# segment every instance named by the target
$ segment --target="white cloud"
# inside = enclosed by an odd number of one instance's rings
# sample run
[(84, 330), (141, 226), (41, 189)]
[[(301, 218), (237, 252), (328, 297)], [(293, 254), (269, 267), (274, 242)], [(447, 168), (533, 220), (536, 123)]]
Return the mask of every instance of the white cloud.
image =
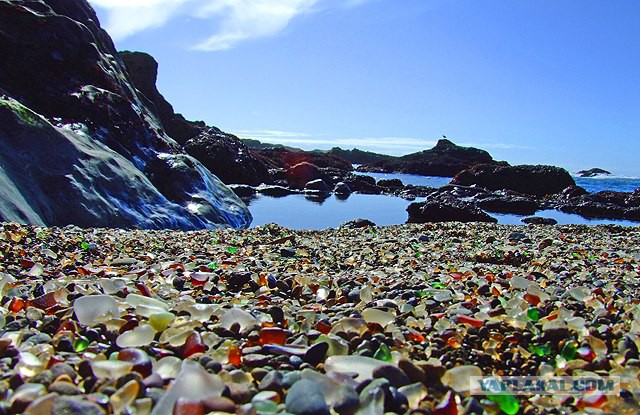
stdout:
[[(204, 51), (217, 51), (229, 49), (244, 41), (276, 35), (285, 29), (293, 19), (304, 14), (311, 13), (319, 9), (320, 2), (329, 7), (337, 7), (335, 0), (88, 0), (96, 7), (105, 12), (104, 27), (117, 42), (142, 31), (161, 27), (175, 19), (182, 18), (195, 18), (202, 19), (211, 24), (211, 33), (203, 34), (203, 38), (194, 39), (191, 48)], [(342, 6), (354, 7), (371, 0), (340, 0)]]

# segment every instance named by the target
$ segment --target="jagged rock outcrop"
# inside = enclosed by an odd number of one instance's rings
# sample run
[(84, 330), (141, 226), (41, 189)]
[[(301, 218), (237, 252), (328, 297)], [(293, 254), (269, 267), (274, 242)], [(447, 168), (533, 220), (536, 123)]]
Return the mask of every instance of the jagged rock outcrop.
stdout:
[(134, 87), (124, 64), (107, 33), (101, 29), (94, 11), (85, 0), (0, 0), (0, 172), (0, 219), (50, 225), (65, 225), (193, 229), (222, 226), (246, 227), (252, 218), (241, 200), (198, 161), (182, 153), (177, 143), (165, 134), (155, 111)]
[(372, 164), (377, 162), (395, 159), (396, 157), (391, 156), (362, 150), (355, 148), (351, 150), (346, 150), (339, 147), (335, 147), (330, 149), (328, 153), (333, 156), (336, 156), (348, 161), (353, 164)]
[(611, 172), (608, 171), (603, 169), (597, 168), (593, 168), (591, 169), (578, 171), (576, 174), (579, 177), (586, 177), (584, 178), (592, 177), (603, 176), (611, 175)]
[(272, 183), (272, 178), (265, 163), (255, 157), (249, 148), (239, 139), (234, 135), (226, 133), (215, 127), (208, 126), (202, 121), (188, 121), (180, 114), (176, 114), (173, 108), (158, 91), (156, 86), (158, 65), (154, 58), (146, 53), (125, 51), (121, 53), (131, 75), (134, 85), (151, 103), (167, 134), (185, 148), (186, 152), (198, 160), (226, 184), (239, 184), (258, 185), (262, 183)]
[(490, 190), (507, 190), (539, 197), (560, 193), (569, 186), (575, 186), (575, 182), (569, 173), (564, 169), (555, 166), (539, 165), (525, 165), (511, 166), (492, 164), (480, 164), (458, 173), (452, 180), (451, 184), (467, 186), (475, 185)]
[(452, 177), (462, 170), (467, 169), (474, 165), (482, 163), (495, 163), (489, 152), (471, 147), (462, 147), (455, 144), (447, 139), (440, 139), (432, 149), (410, 154), (400, 157), (381, 160), (367, 165), (360, 171), (375, 171), (396, 172), (429, 176)]

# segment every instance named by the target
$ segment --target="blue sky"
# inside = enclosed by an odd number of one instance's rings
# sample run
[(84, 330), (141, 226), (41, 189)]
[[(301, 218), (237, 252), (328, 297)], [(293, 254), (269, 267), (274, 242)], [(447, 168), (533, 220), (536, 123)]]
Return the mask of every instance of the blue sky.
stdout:
[(89, 0), (119, 49), (149, 52), (159, 63), (158, 89), (186, 119), (200, 120), (237, 135), (306, 148), (354, 147), (397, 155), (431, 148), (443, 134), (456, 143), (483, 148), (497, 159), (516, 164), (554, 164), (572, 171), (599, 166), (620, 175), (640, 176), (640, 2), (636, 0), (517, 0)]

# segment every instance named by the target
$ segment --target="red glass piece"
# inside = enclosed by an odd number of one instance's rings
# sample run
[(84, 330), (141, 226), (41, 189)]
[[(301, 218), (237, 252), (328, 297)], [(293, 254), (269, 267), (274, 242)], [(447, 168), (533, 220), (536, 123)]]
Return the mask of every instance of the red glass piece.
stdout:
[(55, 297), (56, 292), (49, 292), (30, 301), (30, 305), (42, 310), (46, 310), (56, 305), (57, 305), (57, 301)]
[(405, 335), (406, 340), (414, 342), (418, 342), (420, 343), (425, 341), (425, 337), (421, 334), (414, 330), (410, 329)]
[(206, 351), (206, 346), (203, 342), (202, 338), (199, 333), (193, 331), (187, 338), (183, 346), (182, 353), (182, 357), (185, 358), (197, 353), (202, 353)]
[(588, 347), (581, 347), (576, 350), (576, 351), (580, 358), (589, 362), (593, 361), (596, 357), (596, 354)]
[(485, 323), (483, 321), (469, 316), (459, 314), (459, 315), (456, 316), (456, 320), (460, 323), (462, 323), (470, 325), (473, 327), (478, 328), (482, 327)]
[(118, 354), (118, 360), (123, 361), (129, 362), (133, 364), (132, 370), (140, 374), (144, 378), (152, 374), (153, 367), (153, 363), (151, 359), (148, 354), (144, 351), (140, 349), (136, 348), (126, 348), (121, 350)]
[(178, 398), (175, 403), (173, 410), (173, 415), (205, 415), (204, 405), (199, 401), (192, 400), (183, 398)]
[(260, 345), (273, 344), (284, 345), (287, 339), (287, 335), (284, 330), (276, 327), (265, 327), (260, 330), (259, 337), (259, 341)]
[(579, 410), (582, 410), (589, 407), (592, 408), (599, 408), (603, 406), (607, 403), (607, 397), (600, 391), (593, 391), (583, 396), (577, 401), (576, 405)]
[(241, 354), (241, 350), (239, 347), (235, 346), (231, 346), (229, 349), (228, 356), (228, 361), (229, 363), (234, 365), (235, 366), (241, 366), (242, 362)]
[(16, 313), (26, 308), (28, 304), (23, 300), (17, 297), (14, 297), (11, 301), (8, 307), (9, 311), (13, 313)]
[(525, 301), (526, 301), (533, 306), (537, 306), (540, 302), (541, 301), (539, 297), (535, 295), (528, 293), (527, 292), (524, 296)]
[(142, 296), (151, 297), (151, 293), (148, 287), (143, 283), (140, 282), (135, 284), (136, 287)]
[(444, 396), (442, 400), (432, 411), (433, 415), (458, 415), (457, 403), (456, 402), (455, 397), (451, 391), (448, 391), (446, 395)]
[(204, 273), (192, 273), (191, 276), (191, 282), (193, 286), (200, 287), (204, 286), (207, 282), (209, 278), (209, 275)]
[(328, 334), (331, 330), (332, 326), (331, 325), (327, 320), (323, 319), (323, 320), (318, 321), (315, 326), (316, 330), (323, 334)]

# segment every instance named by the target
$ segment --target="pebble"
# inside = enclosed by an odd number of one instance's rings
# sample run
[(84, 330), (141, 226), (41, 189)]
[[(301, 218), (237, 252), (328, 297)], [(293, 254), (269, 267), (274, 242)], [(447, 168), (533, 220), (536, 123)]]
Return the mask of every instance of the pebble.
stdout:
[(51, 410), (51, 415), (105, 415), (106, 411), (95, 403), (77, 398), (63, 396), (56, 399), (53, 404)]
[[(516, 226), (452, 223), (315, 231), (295, 231), (271, 225), (241, 231), (219, 230), (188, 232), (29, 227), (15, 224), (0, 224), (0, 286), (3, 290), (0, 349), (0, 395), (13, 400), (1, 402), (0, 413), (55, 413), (89, 413), (122, 412), (168, 415), (192, 412), (265, 413), (281, 412), (326, 414), (447, 413), (464, 407), (467, 413), (496, 413), (498, 405), (485, 396), (468, 397), (469, 376), (484, 373), (523, 375), (550, 374), (569, 375), (586, 370), (604, 376), (640, 368), (636, 334), (640, 332), (640, 318), (632, 301), (640, 296), (640, 263), (639, 229), (601, 226)], [(535, 401), (523, 395), (504, 408), (513, 413), (516, 400), (526, 413), (575, 412), (575, 406), (600, 405), (602, 400)], [(623, 405), (634, 405), (640, 382), (632, 381), (625, 396), (607, 398), (607, 411), (616, 414)], [(89, 253), (75, 242), (95, 243), (97, 249)], [(94, 405), (84, 410), (68, 409), (79, 403)], [(24, 278), (16, 287), (14, 274)], [(55, 255), (40, 254), (49, 248)]]
[(297, 415), (330, 415), (330, 410), (327, 404), (324, 396), (319, 389), (318, 385), (311, 380), (301, 379), (290, 388), (287, 394), (285, 403), (287, 412)]

